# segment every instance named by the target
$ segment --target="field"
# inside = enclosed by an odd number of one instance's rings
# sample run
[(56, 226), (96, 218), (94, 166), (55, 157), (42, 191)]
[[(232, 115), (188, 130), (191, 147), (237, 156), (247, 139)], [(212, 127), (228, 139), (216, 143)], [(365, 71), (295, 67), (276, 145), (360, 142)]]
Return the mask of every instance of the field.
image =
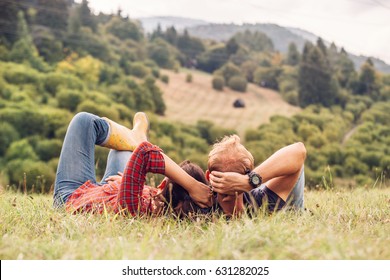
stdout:
[(26, 195), (3, 190), (0, 195), (0, 259), (114, 259), (151, 259), (155, 260), (190, 259), (208, 260), (213, 259), (233, 259), (237, 260), (252, 259), (296, 259), (305, 260), (318, 259), (322, 260), (367, 259), (390, 259), (390, 188), (371, 189), (366, 187), (353, 190), (347, 189), (320, 191), (306, 191), (305, 197), (308, 210), (300, 214), (284, 212), (269, 216), (260, 215), (254, 218), (245, 217), (227, 222), (222, 218), (215, 217), (212, 221), (203, 219), (195, 221), (179, 221), (171, 217), (157, 218), (131, 218), (117, 217), (113, 214), (99, 215), (79, 214), (73, 215), (52, 209), (50, 195)]
[[(225, 87), (223, 91), (219, 91), (213, 90), (211, 84), (212, 76), (203, 72), (184, 70), (178, 73), (170, 71), (163, 71), (164, 74), (169, 76), (169, 84), (159, 82), (159, 87), (163, 90), (163, 95), (167, 108), (163, 119), (190, 124), (196, 124), (197, 120), (208, 120), (221, 127), (235, 129), (240, 136), (243, 136), (246, 129), (251, 128), (256, 128), (261, 124), (268, 122), (271, 116), (277, 114), (286, 116), (290, 116), (300, 111), (298, 107), (292, 106), (285, 102), (277, 92), (250, 84), (249, 85), (246, 93), (237, 92)], [(233, 102), (239, 98), (245, 101), (246, 108), (233, 108)], [(191, 83), (186, 82), (187, 73), (191, 73), (193, 80)]]

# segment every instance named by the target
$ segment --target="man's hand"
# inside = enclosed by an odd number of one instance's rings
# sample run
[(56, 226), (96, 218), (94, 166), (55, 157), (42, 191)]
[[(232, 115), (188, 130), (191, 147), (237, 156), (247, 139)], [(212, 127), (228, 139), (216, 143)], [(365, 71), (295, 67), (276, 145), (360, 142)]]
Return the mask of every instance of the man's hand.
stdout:
[(249, 179), (248, 175), (244, 175), (239, 173), (233, 172), (224, 172), (212, 171), (210, 175), (210, 182), (212, 187), (215, 192), (222, 194), (229, 195), (233, 195), (238, 194), (249, 191), (253, 188), (249, 185)]
[(190, 196), (199, 207), (204, 208), (211, 207), (213, 204), (213, 195), (211, 189), (206, 185), (200, 182), (199, 181), (196, 187), (197, 188), (193, 188), (193, 191), (189, 192)]

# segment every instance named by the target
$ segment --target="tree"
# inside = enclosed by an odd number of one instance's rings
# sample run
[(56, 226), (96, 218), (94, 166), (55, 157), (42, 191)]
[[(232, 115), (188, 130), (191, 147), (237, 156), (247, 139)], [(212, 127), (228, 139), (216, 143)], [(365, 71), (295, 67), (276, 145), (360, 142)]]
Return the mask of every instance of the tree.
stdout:
[(379, 86), (378, 81), (377, 74), (375, 70), (374, 65), (371, 59), (367, 59), (365, 63), (361, 66), (360, 72), (355, 91), (358, 94), (364, 95), (368, 95), (369, 96), (375, 100), (378, 98), (379, 94)]
[(322, 50), (318, 47), (314, 46), (310, 43), (306, 43), (304, 47), (302, 58), (299, 68), (298, 82), (299, 84), (299, 102), (301, 107), (305, 107), (311, 104), (321, 104), (324, 106), (328, 107), (335, 104), (338, 95), (337, 88), (332, 78), (329, 66)]
[(348, 57), (348, 53), (342, 48), (335, 64), (336, 77), (341, 87), (345, 88), (349, 88), (354, 80), (356, 75), (355, 67), (353, 61)]
[(10, 55), (11, 60), (21, 63), (26, 61), (32, 66), (37, 69), (42, 70), (46, 70), (47, 66), (43, 61), (41, 57), (39, 57), (38, 52), (34, 44), (27, 25), (23, 12), (19, 10), (18, 15), (18, 20), (17, 37), (18, 39), (13, 46)]
[(177, 39), (177, 48), (186, 56), (186, 60), (183, 64), (188, 67), (195, 67), (196, 65), (196, 59), (205, 49), (203, 42), (199, 39), (190, 37), (187, 30), (185, 30), (183, 34), (184, 35), (179, 35)]
[(239, 47), (239, 45), (234, 37), (230, 39), (229, 40), (226, 44), (226, 49), (229, 56), (234, 54), (238, 51)]
[(242, 33), (242, 32), (237, 33), (234, 37), (235, 40), (241, 44), (249, 48), (250, 50), (262, 52), (265, 51), (273, 51), (274, 47), (271, 39), (265, 34), (257, 31), (253, 33), (248, 30), (246, 30), (246, 31)]
[(287, 64), (293, 66), (298, 65), (300, 60), (300, 55), (297, 49), (297, 47), (295, 43), (291, 42), (288, 47), (287, 60)]
[(168, 44), (165, 40), (158, 38), (153, 41), (152, 41), (148, 47), (148, 53), (150, 58), (158, 64), (158, 66), (165, 68), (173, 68), (174, 64), (174, 48)]
[(80, 19), (81, 25), (85, 26), (90, 27), (93, 32), (96, 32), (97, 30), (97, 24), (96, 20), (89, 7), (89, 3), (88, 0), (82, 0), (82, 2), (79, 7), (78, 10), (78, 15)]
[(217, 45), (208, 50), (200, 55), (198, 59), (198, 68), (205, 71), (210, 73), (219, 68), (228, 61), (229, 57), (229, 56), (224, 45)]
[(174, 26), (168, 28), (167, 29), (164, 36), (165, 40), (169, 43), (174, 46), (178, 45), (177, 44), (178, 35), (176, 30)]
[(68, 9), (68, 0), (37, 0), (37, 7), (36, 22), (37, 24), (49, 27), (53, 30), (54, 33), (58, 33), (60, 31), (65, 31), (67, 27), (68, 17), (69, 16)]
[(142, 32), (138, 26), (133, 22), (128, 19), (120, 18), (122, 17), (115, 16), (107, 23), (106, 28), (107, 32), (111, 33), (112, 34), (118, 38), (122, 40), (131, 39), (136, 41), (140, 41), (143, 37)]
[(3, 36), (7, 41), (12, 43), (17, 40), (17, 35), (16, 37), (15, 30), (17, 29), (18, 19), (17, 20), (18, 6), (16, 2), (17, 1), (14, 1), (0, 0), (0, 40)]

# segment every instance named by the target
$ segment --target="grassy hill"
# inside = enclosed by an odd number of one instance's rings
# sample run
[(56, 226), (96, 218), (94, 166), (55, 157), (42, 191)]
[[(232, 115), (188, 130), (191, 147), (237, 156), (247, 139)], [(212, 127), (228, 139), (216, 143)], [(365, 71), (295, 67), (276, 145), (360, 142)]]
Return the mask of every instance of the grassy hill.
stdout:
[[(249, 85), (246, 93), (237, 92), (225, 87), (222, 92), (214, 90), (211, 85), (212, 75), (197, 71), (191, 71), (187, 70), (177, 73), (166, 70), (162, 72), (170, 77), (168, 85), (160, 81), (159, 85), (163, 92), (163, 97), (167, 107), (165, 114), (164, 119), (180, 122), (187, 124), (195, 124), (199, 120), (204, 120), (211, 121), (215, 124), (221, 127), (235, 129), (241, 137), (245, 134), (246, 129), (258, 127), (261, 124), (268, 122), (271, 116), (278, 114), (279, 115), (290, 116), (300, 111), (300, 108), (292, 106), (285, 102), (277, 92), (250, 84)], [(234, 108), (233, 103), (237, 98), (241, 98), (246, 104), (246, 108)], [(193, 81), (190, 83), (186, 82), (186, 77), (188, 73), (192, 73)]]

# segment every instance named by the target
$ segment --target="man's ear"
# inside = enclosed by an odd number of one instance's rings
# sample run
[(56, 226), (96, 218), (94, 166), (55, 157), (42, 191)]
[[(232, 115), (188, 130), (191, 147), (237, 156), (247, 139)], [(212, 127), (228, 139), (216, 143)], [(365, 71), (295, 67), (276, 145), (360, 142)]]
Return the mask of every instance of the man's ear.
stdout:
[(210, 177), (209, 179), (210, 175), (210, 171), (208, 170), (206, 170), (205, 175), (207, 180), (210, 181)]

